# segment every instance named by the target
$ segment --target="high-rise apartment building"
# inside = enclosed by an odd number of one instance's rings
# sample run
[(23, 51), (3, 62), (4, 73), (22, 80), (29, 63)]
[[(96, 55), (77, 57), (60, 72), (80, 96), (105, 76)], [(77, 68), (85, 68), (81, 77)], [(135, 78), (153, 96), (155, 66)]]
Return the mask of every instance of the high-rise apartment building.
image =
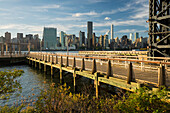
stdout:
[(57, 45), (57, 39), (56, 41), (57, 33), (57, 28), (50, 28), (44, 27), (43, 35), (44, 43), (44, 49), (56, 49)]
[(114, 25), (112, 23), (111, 28), (111, 39), (113, 42), (114, 36)]
[(11, 41), (11, 33), (7, 32), (5, 34), (5, 41), (6, 43), (10, 43)]
[(17, 33), (17, 42), (22, 42), (23, 40), (23, 33)]
[(61, 47), (64, 48), (65, 46), (65, 35), (66, 33), (62, 31), (60, 33), (60, 39)]
[(135, 32), (134, 35), (134, 41), (136, 41), (139, 37), (139, 33), (137, 32)]
[(87, 42), (88, 40), (87, 44), (88, 43), (87, 47), (89, 50), (92, 46), (92, 42), (93, 28), (93, 23), (89, 21), (87, 23)]

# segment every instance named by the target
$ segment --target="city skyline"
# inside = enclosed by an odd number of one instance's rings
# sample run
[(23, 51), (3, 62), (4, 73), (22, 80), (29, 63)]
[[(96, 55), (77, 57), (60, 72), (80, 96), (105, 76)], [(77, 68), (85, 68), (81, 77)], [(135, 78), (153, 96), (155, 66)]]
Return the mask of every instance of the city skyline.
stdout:
[(75, 0), (70, 1), (66, 0), (62, 1), (50, 0), (48, 2), (43, 0), (40, 3), (40, 0), (34, 1), (34, 5), (31, 0), (16, 0), (12, 1), (6, 0), (0, 0), (0, 13), (1, 17), (0, 28), (0, 35), (3, 36), (5, 31), (11, 32), (12, 38), (16, 36), (18, 32), (22, 32), (25, 34), (39, 34), (42, 40), (43, 28), (46, 27), (54, 27), (58, 29), (57, 37), (60, 31), (68, 32), (66, 33), (70, 34), (74, 34), (78, 36), (80, 30), (87, 33), (87, 28), (86, 21), (93, 21), (94, 25), (94, 31), (97, 36), (103, 35), (110, 29), (110, 25), (114, 23), (115, 29), (115, 33), (114, 37), (120, 37), (124, 35), (128, 35), (131, 32), (139, 32), (143, 37), (148, 36), (147, 33), (143, 33), (148, 30), (148, 24), (145, 22), (148, 18), (148, 10), (149, 12), (148, 4), (148, 0), (128, 0), (130, 1), (122, 0), (118, 1), (106, 0), (93, 0), (95, 1), (85, 0), (81, 1)]

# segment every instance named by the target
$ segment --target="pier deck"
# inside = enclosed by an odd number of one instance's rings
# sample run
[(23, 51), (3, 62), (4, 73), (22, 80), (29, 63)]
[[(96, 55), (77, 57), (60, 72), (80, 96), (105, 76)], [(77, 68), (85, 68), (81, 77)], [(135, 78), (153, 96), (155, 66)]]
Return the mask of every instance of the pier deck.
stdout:
[[(166, 71), (170, 64), (170, 62), (154, 61), (135, 60), (133, 59), (116, 59), (88, 57), (68, 55), (40, 53), (30, 53), (28, 57), (26, 58), (29, 60), (29, 64), (31, 64), (37, 68), (42, 69), (46, 72), (47, 71), (47, 67), (51, 69), (51, 76), (55, 76), (53, 72), (54, 68), (58, 69), (60, 73), (60, 80), (62, 83), (63, 77), (63, 71), (67, 71), (68, 72), (73, 73), (74, 85), (76, 88), (76, 77), (77, 75), (81, 76), (94, 80), (94, 83), (97, 91), (100, 84), (100, 83), (104, 83), (134, 92), (137, 89), (142, 85), (146, 85), (154, 89), (159, 87), (163, 85), (169, 87), (170, 85), (170, 75), (168, 71)], [(153, 64), (155, 68), (146, 68), (142, 65), (138, 66), (139, 63), (143, 64), (146, 63), (152, 67)], [(122, 61), (123, 63), (125, 65), (122, 65)]]

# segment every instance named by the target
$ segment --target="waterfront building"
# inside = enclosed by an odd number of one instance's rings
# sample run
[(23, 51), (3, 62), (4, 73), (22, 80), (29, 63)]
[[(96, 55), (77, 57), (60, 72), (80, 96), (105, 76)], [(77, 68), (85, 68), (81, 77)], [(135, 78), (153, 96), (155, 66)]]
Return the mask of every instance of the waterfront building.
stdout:
[(5, 41), (6, 43), (10, 43), (11, 41), (11, 33), (7, 32), (5, 34)]
[(39, 35), (37, 34), (35, 34), (34, 37), (33, 41), (34, 39), (33, 43), (34, 41), (33, 45), (34, 43), (34, 50), (40, 50), (40, 42)]
[(92, 41), (92, 46), (94, 50), (96, 47), (96, 37), (94, 32), (93, 34)]
[(17, 42), (23, 42), (23, 33), (17, 33)]
[(2, 35), (0, 38), (0, 43), (3, 43), (4, 41), (4, 37)]
[(44, 49), (56, 49), (57, 43), (56, 36), (57, 38), (57, 28), (50, 28), (44, 27), (43, 35), (44, 43)]
[(64, 48), (65, 46), (65, 37), (66, 33), (62, 31), (60, 33), (60, 39), (61, 47)]
[(87, 48), (90, 49), (91, 49), (92, 45), (92, 41), (93, 29), (93, 23), (89, 21), (87, 23)]
[(139, 33), (137, 32), (135, 32), (134, 35), (134, 41), (136, 41), (139, 37)]
[(114, 26), (115, 25), (111, 24), (111, 41), (113, 41), (114, 37)]
[(79, 37), (80, 47), (83, 45), (85, 45), (85, 32), (81, 32), (81, 30), (79, 33)]

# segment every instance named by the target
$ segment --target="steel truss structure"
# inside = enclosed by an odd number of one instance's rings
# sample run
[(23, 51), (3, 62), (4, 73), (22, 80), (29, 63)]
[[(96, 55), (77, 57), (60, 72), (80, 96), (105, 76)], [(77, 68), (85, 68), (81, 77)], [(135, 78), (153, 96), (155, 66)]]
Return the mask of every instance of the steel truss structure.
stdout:
[(149, 0), (149, 56), (156, 57), (170, 57), (170, 0)]

